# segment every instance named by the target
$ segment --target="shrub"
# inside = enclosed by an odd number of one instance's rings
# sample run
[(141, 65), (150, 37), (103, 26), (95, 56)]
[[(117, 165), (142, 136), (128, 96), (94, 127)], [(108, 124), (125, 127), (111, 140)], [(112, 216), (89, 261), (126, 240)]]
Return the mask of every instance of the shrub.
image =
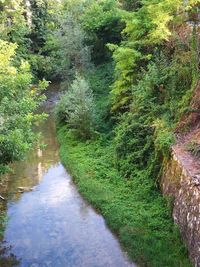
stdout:
[(95, 124), (95, 107), (93, 97), (93, 93), (88, 84), (86, 80), (82, 77), (77, 75), (71, 86), (65, 94), (61, 98), (56, 108), (56, 115), (59, 121), (67, 123), (69, 128), (75, 130), (77, 135), (85, 139), (91, 138), (94, 132)]
[(4, 172), (6, 169), (5, 165), (15, 160), (22, 159), (27, 151), (31, 146), (36, 137), (32, 130), (34, 123), (44, 117), (43, 114), (36, 114), (35, 112), (41, 102), (44, 98), (41, 93), (49, 83), (45, 81), (40, 82), (37, 88), (36, 88), (31, 85), (32, 77), (28, 63), (22, 62), (18, 68), (13, 65), (13, 60), (15, 56), (16, 45), (11, 43), (0, 40), (0, 173)]

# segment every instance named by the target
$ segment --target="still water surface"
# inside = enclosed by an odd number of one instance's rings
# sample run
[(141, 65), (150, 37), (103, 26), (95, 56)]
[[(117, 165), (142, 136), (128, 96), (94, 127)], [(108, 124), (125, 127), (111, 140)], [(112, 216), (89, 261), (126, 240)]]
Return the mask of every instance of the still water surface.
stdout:
[[(46, 143), (46, 148), (43, 150), (37, 147), (31, 151), (25, 161), (17, 163), (14, 167), (14, 173), (10, 178), (8, 193), (7, 213), (9, 218), (5, 232), (4, 241), (6, 245), (11, 247), (10, 252), (14, 254), (19, 260), (18, 266), (23, 267), (129, 267), (137, 266), (130, 262), (125, 252), (123, 252), (117, 239), (111, 232), (106, 225), (103, 217), (96, 212), (79, 194), (70, 176), (61, 163), (58, 154), (58, 146), (55, 136), (55, 124), (52, 114), (47, 120), (39, 125), (37, 129), (43, 134), (40, 142)], [(50, 93), (50, 97), (45, 106), (46, 111), (51, 109), (54, 95)], [(18, 187), (30, 187), (34, 190), (22, 194), (18, 192)]]

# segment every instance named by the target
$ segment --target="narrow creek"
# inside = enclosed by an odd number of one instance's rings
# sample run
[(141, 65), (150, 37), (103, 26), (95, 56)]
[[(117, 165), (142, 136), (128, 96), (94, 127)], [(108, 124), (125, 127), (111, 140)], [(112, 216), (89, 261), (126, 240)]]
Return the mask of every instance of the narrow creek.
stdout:
[[(37, 127), (37, 131), (41, 132), (41, 141), (47, 145), (44, 150), (37, 148), (30, 151), (25, 161), (16, 163), (14, 167), (14, 172), (9, 178), (7, 201), (7, 212), (8, 220), (4, 235), (4, 246), (10, 247), (9, 252), (16, 256), (19, 261), (16, 266), (25, 267), (129, 267), (137, 266), (128, 259), (126, 254), (121, 248), (119, 242), (113, 233), (108, 229), (102, 216), (95, 211), (79, 194), (70, 176), (61, 163), (59, 158), (58, 145), (56, 141), (55, 130), (55, 122), (52, 114), (47, 119)], [(48, 99), (44, 105), (44, 108), (49, 114), (55, 100), (55, 86), (51, 86), (48, 93)], [(33, 189), (29, 192), (19, 193), (19, 187), (26, 187)]]

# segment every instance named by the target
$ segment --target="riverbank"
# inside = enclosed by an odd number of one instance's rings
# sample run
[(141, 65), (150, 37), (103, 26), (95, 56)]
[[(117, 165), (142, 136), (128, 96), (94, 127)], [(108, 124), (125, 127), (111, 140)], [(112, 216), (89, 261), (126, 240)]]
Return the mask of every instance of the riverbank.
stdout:
[(144, 171), (135, 179), (126, 180), (122, 178), (116, 169), (114, 163), (112, 147), (108, 141), (101, 139), (83, 142), (74, 138), (72, 132), (68, 131), (65, 126), (58, 126), (58, 138), (60, 145), (60, 152), (61, 160), (73, 177), (81, 194), (87, 200), (100, 212), (101, 212), (110, 228), (119, 236), (119, 239), (131, 258), (141, 266), (170, 267), (186, 266), (191, 266), (185, 247), (181, 241), (179, 231), (172, 221), (170, 205), (168, 203), (155, 188), (153, 180), (148, 177)]
[[(3, 239), (0, 245), (0, 267), (6, 267), (21, 266), (25, 267), (36, 266), (47, 266), (52, 267), (56, 266), (85, 267), (101, 266), (118, 267), (136, 267), (134, 263), (130, 262), (126, 254), (122, 251), (117, 238), (111, 232), (105, 224), (103, 217), (94, 210), (81, 196), (78, 192), (68, 173), (61, 164), (58, 151), (59, 147), (56, 140), (55, 121), (52, 110), (59, 94), (59, 86), (56, 84), (51, 84), (46, 92), (47, 98), (40, 110), (49, 114), (48, 118), (42, 122), (34, 129), (36, 133), (41, 133), (38, 142), (29, 152), (25, 160), (13, 164), (13, 172), (7, 175), (7, 186), (5, 194), (5, 210), (8, 218), (3, 235)], [(19, 192), (20, 187), (33, 189), (28, 192)]]

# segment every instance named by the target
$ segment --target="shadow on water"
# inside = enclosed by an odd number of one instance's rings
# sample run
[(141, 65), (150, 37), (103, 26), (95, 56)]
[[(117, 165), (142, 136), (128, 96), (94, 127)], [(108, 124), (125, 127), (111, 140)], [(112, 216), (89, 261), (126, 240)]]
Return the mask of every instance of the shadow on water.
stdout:
[(20, 260), (11, 252), (9, 251), (13, 248), (11, 246), (9, 247), (6, 246), (6, 244), (4, 244), (4, 241), (1, 245), (0, 250), (0, 266), (3, 267), (10, 267), (19, 266), (20, 264)]
[[(14, 173), (9, 177), (7, 199), (7, 209), (8, 221), (4, 235), (4, 244), (8, 249), (1, 249), (0, 254), (0, 267), (7, 267), (15, 266), (26, 267), (125, 267), (136, 266), (130, 262), (125, 252), (123, 252), (117, 239), (107, 227), (102, 216), (95, 211), (79, 194), (70, 176), (60, 162), (58, 151), (58, 146), (55, 136), (55, 123), (52, 113), (47, 120), (38, 126), (37, 131), (42, 133), (40, 142), (46, 144), (45, 150), (41, 149), (40, 145), (36, 146), (28, 155), (25, 161), (16, 163), (14, 167)], [(48, 99), (43, 108), (49, 112), (52, 108), (53, 103), (56, 101), (57, 89), (52, 85), (48, 91)], [(24, 189), (23, 193), (19, 193), (19, 187)]]

